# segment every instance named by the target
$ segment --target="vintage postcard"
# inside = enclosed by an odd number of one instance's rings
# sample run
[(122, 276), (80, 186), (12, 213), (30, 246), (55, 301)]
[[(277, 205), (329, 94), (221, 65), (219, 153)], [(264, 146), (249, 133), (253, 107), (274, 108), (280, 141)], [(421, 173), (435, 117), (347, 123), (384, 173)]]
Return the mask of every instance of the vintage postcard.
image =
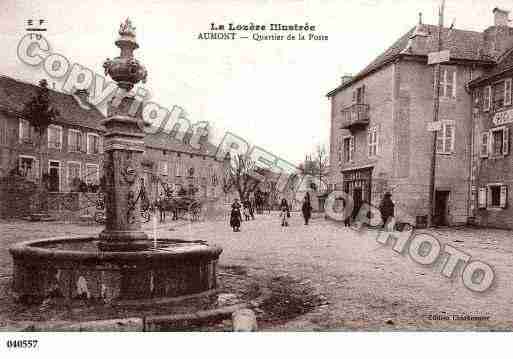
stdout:
[(0, 331), (7, 333), (0, 344), (6, 352), (37, 352), (42, 333), (76, 332), (510, 332), (513, 328), (513, 156), (509, 132), (513, 127), (513, 46), (512, 1), (503, 0), (345, 0), (88, 1), (84, 2), (2, 0), (0, 8)]

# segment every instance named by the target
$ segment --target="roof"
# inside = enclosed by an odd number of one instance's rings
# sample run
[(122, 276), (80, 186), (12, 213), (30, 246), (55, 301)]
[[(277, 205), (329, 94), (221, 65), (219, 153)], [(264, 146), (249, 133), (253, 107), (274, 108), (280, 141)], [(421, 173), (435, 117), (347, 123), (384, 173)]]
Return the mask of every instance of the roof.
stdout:
[[(100, 123), (105, 117), (96, 107), (91, 105), (89, 110), (82, 108), (71, 95), (49, 89), (49, 97), (51, 105), (60, 112), (54, 122), (75, 126), (79, 126), (102, 131), (106, 129)], [(21, 113), (25, 104), (34, 96), (37, 94), (38, 86), (9, 77), (0, 74), (0, 106), (15, 113)]]
[(496, 77), (507, 71), (513, 70), (513, 48), (511, 48), (500, 57), (496, 66), (493, 67), (489, 70), (484, 72), (483, 75), (469, 82), (469, 87), (474, 87), (488, 80)]
[[(426, 57), (431, 52), (437, 51), (438, 44), (437, 37), (438, 26), (432, 25), (417, 25), (402, 36), (391, 46), (376, 58), (367, 66), (350, 80), (342, 84), (327, 94), (328, 97), (332, 96), (344, 88), (361, 79), (388, 64), (401, 56), (417, 56)], [(483, 56), (481, 49), (485, 49), (485, 43), (484, 34), (480, 32), (456, 29), (442, 28), (442, 34), (443, 50), (450, 50), (451, 60), (461, 60), (485, 62), (494, 63), (492, 59)], [(425, 43), (416, 42), (413, 46), (409, 47), (411, 44), (410, 39), (419, 29), (427, 35)]]
[[(216, 150), (216, 146), (208, 142), (207, 143), (203, 143), (199, 149), (195, 148), (189, 144), (185, 141), (181, 141), (170, 135), (171, 134), (161, 131), (154, 134), (146, 134), (145, 139), (145, 145), (148, 147), (165, 150), (184, 153), (197, 155), (202, 156), (215, 156)], [(185, 139), (191, 136), (187, 136), (183, 138)]]

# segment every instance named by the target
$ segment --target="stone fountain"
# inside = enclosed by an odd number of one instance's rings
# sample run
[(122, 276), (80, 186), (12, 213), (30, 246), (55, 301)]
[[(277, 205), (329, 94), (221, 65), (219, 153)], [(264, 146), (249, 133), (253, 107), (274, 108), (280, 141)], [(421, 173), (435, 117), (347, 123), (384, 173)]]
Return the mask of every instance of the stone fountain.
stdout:
[(120, 27), (118, 40), (114, 43), (121, 49), (120, 56), (104, 62), (104, 71), (128, 93), (118, 104), (110, 103), (104, 123), (106, 130), (104, 138), (104, 164), (106, 219), (105, 229), (96, 237), (65, 237), (41, 239), (18, 243), (9, 249), (14, 261), (13, 276), (13, 291), (20, 298), (28, 297), (42, 299), (53, 297), (69, 299), (88, 299), (108, 302), (138, 299), (154, 299), (201, 296), (216, 293), (216, 268), (221, 249), (200, 241), (188, 241), (177, 239), (149, 239), (141, 227), (139, 198), (144, 185), (141, 174), (141, 157), (144, 151), (144, 134), (142, 120), (130, 114), (129, 110), (135, 99), (129, 92), (138, 82), (146, 80), (147, 70), (134, 58), (133, 51), (139, 47), (136, 40), (135, 29), (128, 18)]

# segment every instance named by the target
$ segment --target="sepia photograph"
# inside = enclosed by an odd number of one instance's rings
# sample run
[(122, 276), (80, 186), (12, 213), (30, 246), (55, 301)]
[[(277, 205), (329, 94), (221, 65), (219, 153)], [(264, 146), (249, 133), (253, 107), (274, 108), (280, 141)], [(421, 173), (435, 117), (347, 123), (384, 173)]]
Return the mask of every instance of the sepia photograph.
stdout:
[(0, 333), (1, 357), (43, 355), (68, 357), (80, 345), (79, 355), (148, 355), (173, 346), (175, 355), (211, 356), (228, 345), (233, 356), (328, 356), (343, 345), (349, 355), (383, 355), (381, 348), (408, 346), (409, 357), (430, 342), (454, 350), (452, 355), (498, 356), (513, 327), (513, 158), (509, 130), (513, 128), (513, 1), (504, 0), (178, 0), (134, 1), (0, 0)]

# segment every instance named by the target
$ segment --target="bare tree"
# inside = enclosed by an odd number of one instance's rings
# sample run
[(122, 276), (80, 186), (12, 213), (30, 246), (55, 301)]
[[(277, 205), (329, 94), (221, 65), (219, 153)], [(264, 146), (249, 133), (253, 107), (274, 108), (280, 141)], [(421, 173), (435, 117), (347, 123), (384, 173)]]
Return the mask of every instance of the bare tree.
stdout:
[(254, 171), (258, 172), (258, 168), (255, 166), (255, 162), (245, 155), (235, 155), (230, 158), (229, 164), (225, 169), (226, 173), (223, 185), (223, 190), (227, 193), (231, 188), (235, 188), (238, 193), (241, 200), (247, 198), (250, 194), (254, 192), (261, 181), (261, 179), (254, 175)]

